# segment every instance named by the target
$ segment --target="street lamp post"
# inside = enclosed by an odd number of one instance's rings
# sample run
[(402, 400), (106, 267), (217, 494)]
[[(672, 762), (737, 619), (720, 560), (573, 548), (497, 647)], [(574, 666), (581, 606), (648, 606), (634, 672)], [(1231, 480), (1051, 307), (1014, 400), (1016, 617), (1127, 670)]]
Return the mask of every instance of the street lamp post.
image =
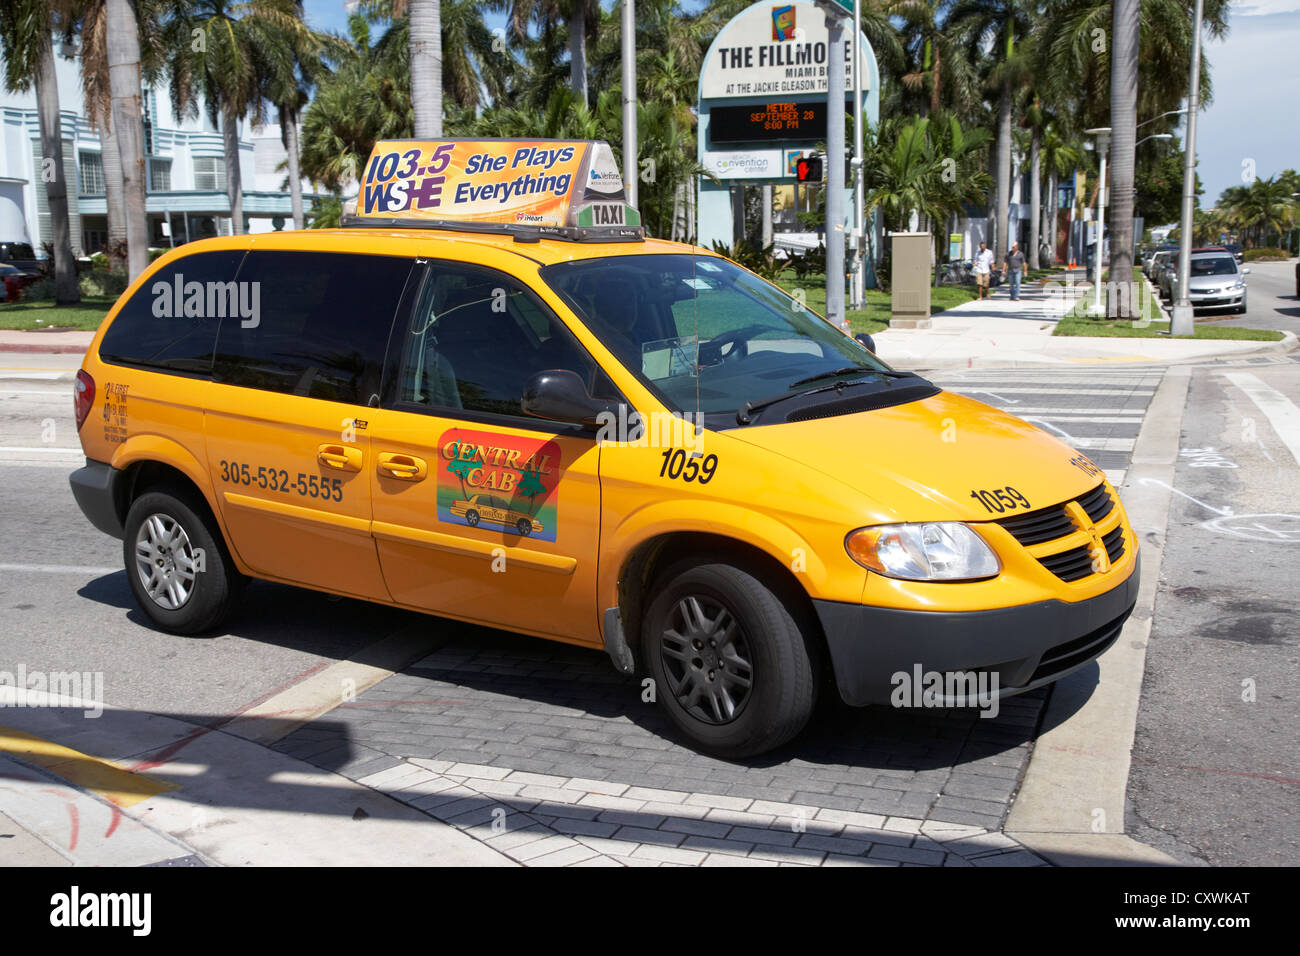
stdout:
[(633, 0), (622, 0), (622, 41), (621, 45), (622, 67), (623, 170), (627, 203), (634, 208), (638, 207), (638, 179), (639, 171), (637, 145), (637, 104), (635, 50), (635, 17)]
[(1196, 123), (1199, 106), (1200, 59), (1201, 53), (1201, 29), (1203, 13), (1203, 0), (1194, 0), (1193, 44), (1190, 68), (1182, 215), (1181, 219), (1177, 283), (1177, 297), (1171, 313), (1170, 331), (1172, 335), (1194, 335), (1194, 313), (1188, 295), (1192, 234), (1194, 226), (1196, 147)]
[(844, 121), (845, 113), (845, 79), (843, 34), (847, 11), (832, 4), (823, 7), (828, 31), (827, 59), (828, 107), (827, 147), (825, 164), (826, 174), (825, 232), (826, 244), (826, 319), (847, 333), (851, 329), (845, 312), (844, 171), (846, 154)]
[(1086, 129), (1084, 134), (1096, 137), (1099, 157), (1098, 208), (1097, 231), (1095, 243), (1094, 264), (1094, 302), (1092, 311), (1094, 315), (1102, 314), (1101, 293), (1102, 258), (1104, 247), (1104, 227), (1106, 192), (1106, 165), (1111, 127)]
[(852, 307), (863, 308), (865, 293), (864, 258), (864, 194), (863, 171), (863, 115), (860, 36), (861, 32), (861, 0), (854, 0), (853, 12), (852, 62), (854, 118), (854, 147), (853, 160), (854, 186), (854, 221), (851, 233), (853, 242), (852, 295)]
[(1178, 115), (1185, 114), (1188, 110), (1185, 108), (1179, 108), (1179, 109), (1167, 111), (1157, 116), (1138, 124), (1136, 128), (1140, 129), (1142, 127), (1170, 115)]
[(1145, 142), (1151, 140), (1167, 140), (1172, 139), (1172, 134), (1168, 133), (1162, 133), (1160, 134), (1153, 134), (1143, 138), (1135, 144), (1135, 148)]

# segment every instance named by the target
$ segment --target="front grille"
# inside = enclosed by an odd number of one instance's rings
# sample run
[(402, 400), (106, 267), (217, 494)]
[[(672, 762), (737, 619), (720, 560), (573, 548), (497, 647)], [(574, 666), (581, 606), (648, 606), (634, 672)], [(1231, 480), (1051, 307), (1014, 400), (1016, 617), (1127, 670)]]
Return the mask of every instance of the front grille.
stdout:
[(1064, 581), (1073, 581), (1086, 577), (1092, 573), (1092, 558), (1088, 547), (1082, 546), (1055, 554), (1044, 556), (1038, 560), (1051, 572)]
[(1026, 546), (1053, 540), (1064, 536), (1074, 531), (1076, 527), (1062, 505), (1056, 505), (1013, 517), (1001, 519), (997, 522), (1017, 539), (1019, 543)]
[(1110, 562), (1114, 564), (1124, 553), (1124, 540), (1121, 527), (1117, 527), (1104, 536), (1102, 540), (1107, 552)]
[[(1023, 514), (1001, 519), (996, 522), (1013, 536), (1023, 546), (1037, 545), (1063, 538), (1079, 529), (1066, 507), (1066, 502)], [(1038, 557), (1040, 563), (1060, 579), (1068, 582), (1082, 579), (1093, 573), (1093, 561), (1089, 546), (1081, 546)], [(1103, 482), (1075, 500), (1094, 525), (1110, 515), (1115, 506), (1115, 502)], [(1103, 537), (1102, 541), (1112, 564), (1123, 556), (1125, 545), (1121, 528), (1117, 527)]]
[(1113, 508), (1114, 502), (1104, 484), (1103, 484), (1077, 499), (1079, 504), (1085, 511), (1093, 522), (1097, 523), (1104, 519)]

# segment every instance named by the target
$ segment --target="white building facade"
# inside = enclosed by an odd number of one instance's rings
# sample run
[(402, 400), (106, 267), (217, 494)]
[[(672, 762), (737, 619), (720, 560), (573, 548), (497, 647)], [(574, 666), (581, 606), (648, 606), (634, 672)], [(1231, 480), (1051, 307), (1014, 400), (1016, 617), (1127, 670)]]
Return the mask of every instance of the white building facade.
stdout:
[[(162, 248), (233, 231), (226, 182), (223, 137), (201, 106), (197, 119), (179, 119), (173, 112), (166, 85), (142, 87), (146, 154), (149, 174), (146, 205), (150, 244)], [(42, 155), (35, 90), (16, 95), (0, 89), (0, 241), (29, 242), (42, 259), (52, 235), (42, 171)], [(56, 67), (71, 236), (74, 253), (84, 256), (100, 251), (107, 241), (107, 216), (101, 139), (85, 117), (78, 59), (60, 55), (61, 43), (55, 38)], [(239, 145), (245, 227), (249, 233), (292, 227), (291, 201), (287, 186), (286, 157), (278, 125), (257, 126), (241, 119)], [(304, 205), (311, 206), (310, 183), (304, 183)]]

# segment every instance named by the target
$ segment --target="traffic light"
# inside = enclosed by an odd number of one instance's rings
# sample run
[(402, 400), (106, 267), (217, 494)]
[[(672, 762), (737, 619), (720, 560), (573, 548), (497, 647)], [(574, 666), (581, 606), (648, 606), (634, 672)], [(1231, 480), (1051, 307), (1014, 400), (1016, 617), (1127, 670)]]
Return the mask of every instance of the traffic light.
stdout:
[(801, 183), (818, 183), (822, 181), (823, 175), (823, 161), (821, 157), (812, 156), (801, 158), (797, 161), (796, 168), (797, 181)]

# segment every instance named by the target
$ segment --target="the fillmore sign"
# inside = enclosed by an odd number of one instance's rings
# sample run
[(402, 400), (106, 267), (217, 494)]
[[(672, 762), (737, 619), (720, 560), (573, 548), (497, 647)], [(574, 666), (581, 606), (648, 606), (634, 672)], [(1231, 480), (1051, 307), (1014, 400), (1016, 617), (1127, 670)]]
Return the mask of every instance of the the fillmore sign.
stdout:
[[(702, 99), (783, 95), (806, 95), (825, 94), (828, 89), (828, 67), (832, 62), (844, 64), (846, 89), (851, 89), (851, 28), (845, 31), (843, 54), (831, 55), (824, 13), (810, 2), (756, 4), (740, 13), (724, 27), (712, 47), (701, 74), (700, 93)], [(864, 87), (869, 74), (865, 54), (862, 59)]]

